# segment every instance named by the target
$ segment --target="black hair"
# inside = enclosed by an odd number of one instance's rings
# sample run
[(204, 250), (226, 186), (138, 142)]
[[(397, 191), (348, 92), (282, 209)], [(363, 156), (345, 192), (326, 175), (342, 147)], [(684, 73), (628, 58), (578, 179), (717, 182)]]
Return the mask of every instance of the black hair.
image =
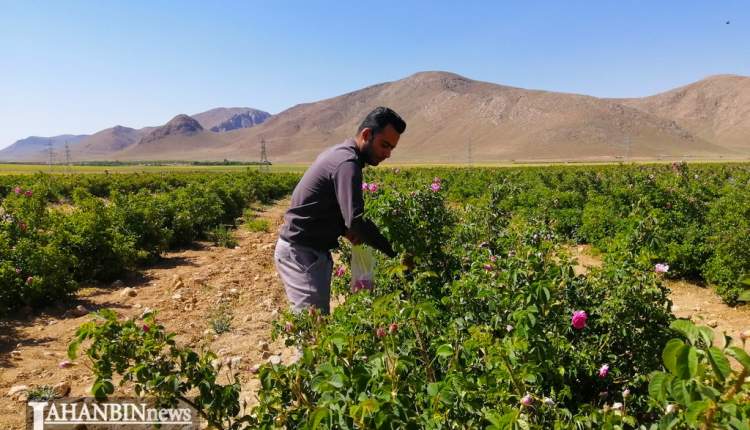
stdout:
[(406, 127), (406, 123), (396, 112), (389, 108), (380, 106), (376, 108), (367, 115), (358, 128), (357, 133), (358, 135), (364, 128), (370, 128), (373, 135), (377, 134), (390, 124), (400, 135), (404, 132)]

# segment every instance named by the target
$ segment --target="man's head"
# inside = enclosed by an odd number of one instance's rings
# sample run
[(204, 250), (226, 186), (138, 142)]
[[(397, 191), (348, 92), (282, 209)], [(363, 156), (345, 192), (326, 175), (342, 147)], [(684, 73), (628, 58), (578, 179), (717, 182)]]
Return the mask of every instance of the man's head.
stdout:
[(401, 134), (405, 131), (406, 125), (405, 121), (395, 112), (389, 108), (383, 107), (378, 107), (368, 114), (358, 128), (356, 140), (361, 151), (366, 155), (367, 163), (371, 165), (376, 166), (384, 160), (390, 157), (392, 151), (396, 146)]

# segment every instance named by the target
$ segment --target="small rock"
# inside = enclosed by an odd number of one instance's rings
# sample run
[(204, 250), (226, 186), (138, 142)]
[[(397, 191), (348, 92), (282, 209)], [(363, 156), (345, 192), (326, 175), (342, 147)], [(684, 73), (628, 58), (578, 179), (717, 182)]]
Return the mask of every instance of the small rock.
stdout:
[(263, 359), (267, 359), (272, 355), (269, 350), (264, 350), (263, 352), (262, 350), (262, 357)]
[(55, 324), (56, 322), (56, 320), (51, 320), (47, 322), (47, 325), (50, 326)]
[(239, 290), (237, 288), (233, 288), (229, 290), (229, 293), (232, 295), (237, 295), (239, 294)]
[(281, 356), (279, 355), (273, 355), (269, 357), (268, 360), (272, 365), (277, 365), (281, 364)]
[(174, 300), (180, 300), (182, 299), (182, 295), (178, 293), (174, 294), (171, 298)]
[(134, 308), (139, 309), (143, 308), (142, 307), (142, 304), (138, 303), (134, 305)]
[(127, 287), (120, 292), (120, 296), (123, 297), (133, 297), (137, 295), (137, 291), (133, 288), (131, 287)]
[(692, 309), (697, 312), (703, 311), (702, 310), (702, 308), (698, 306), (697, 306)]
[(262, 351), (267, 351), (269, 350), (269, 346), (268, 342), (264, 341), (259, 341), (258, 344), (259, 349)]
[(716, 328), (718, 326), (718, 322), (715, 320), (710, 320), (707, 324), (708, 326), (712, 328)]
[(84, 316), (88, 314), (90, 312), (87, 308), (82, 305), (77, 305), (76, 308), (71, 311), (72, 315), (78, 317)]
[(111, 285), (112, 288), (122, 288), (124, 285), (123, 281), (119, 280), (115, 280)]
[(71, 386), (69, 382), (65, 381), (57, 384), (56, 384), (52, 387), (54, 392), (57, 397), (63, 397), (67, 396), (70, 392), (71, 390)]
[(55, 357), (59, 355), (55, 352), (49, 351), (45, 351), (43, 354), (44, 356), (49, 357)]
[(272, 318), (276, 318), (277, 317), (279, 313), (278, 310), (274, 309), (270, 314)]
[(21, 351), (19, 350), (12, 350), (10, 354), (13, 359), (20, 359), (21, 357)]
[(5, 396), (12, 397), (19, 393), (23, 392), (27, 392), (30, 388), (26, 385), (15, 385), (14, 387), (13, 385)]
[(256, 275), (254, 278), (254, 281), (258, 281), (260, 279), (260, 275)]
[(207, 336), (211, 335), (212, 331), (211, 329), (207, 329), (203, 331), (203, 335), (206, 336)]
[(176, 289), (180, 289), (184, 287), (184, 283), (180, 280), (173, 284), (173, 289), (178, 290)]

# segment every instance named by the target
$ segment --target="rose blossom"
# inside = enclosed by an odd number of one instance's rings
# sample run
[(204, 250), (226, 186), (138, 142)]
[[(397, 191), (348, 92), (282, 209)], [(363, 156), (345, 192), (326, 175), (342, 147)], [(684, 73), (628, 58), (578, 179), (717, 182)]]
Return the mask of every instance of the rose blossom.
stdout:
[(335, 274), (336, 277), (341, 277), (345, 275), (346, 269), (344, 266), (340, 266), (336, 269)]
[(521, 404), (524, 406), (529, 406), (533, 403), (533, 399), (531, 395), (530, 394), (526, 394), (521, 400)]
[(368, 190), (368, 184), (365, 182), (363, 182), (361, 186), (361, 189), (364, 191)]
[(430, 187), (433, 192), (436, 192), (440, 191), (441, 187), (441, 184), (437, 182), (433, 182)]
[(669, 269), (669, 264), (659, 263), (654, 266), (655, 273), (667, 273)]
[(386, 330), (382, 327), (378, 327), (376, 331), (376, 336), (380, 338), (382, 338), (386, 336), (387, 335)]
[(393, 333), (397, 332), (398, 328), (398, 324), (394, 322), (395, 323), (391, 323), (389, 327), (389, 333)]
[(607, 364), (603, 364), (605, 365), (602, 365), (598, 372), (598, 373), (599, 378), (603, 378), (602, 379), (607, 377), (609, 372), (609, 365)]
[(588, 316), (585, 311), (580, 310), (574, 312), (572, 316), (571, 322), (574, 328), (579, 330), (585, 328)]

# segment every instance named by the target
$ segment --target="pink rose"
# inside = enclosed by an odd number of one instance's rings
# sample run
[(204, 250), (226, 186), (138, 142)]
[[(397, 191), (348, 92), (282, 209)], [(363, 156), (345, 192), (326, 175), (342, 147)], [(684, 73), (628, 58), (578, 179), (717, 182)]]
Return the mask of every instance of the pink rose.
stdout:
[(337, 277), (341, 277), (345, 275), (346, 269), (344, 266), (339, 266), (336, 270), (334, 274)]
[(386, 330), (382, 327), (378, 327), (376, 331), (376, 335), (378, 338), (382, 338), (386, 336), (387, 335)]
[(149, 325), (145, 324), (142, 327), (143, 332), (149, 332), (150, 328)]
[(492, 265), (490, 264), (484, 264), (483, 266), (484, 270), (488, 271), (492, 271), (493, 269)]
[(374, 193), (378, 191), (378, 184), (376, 183), (370, 183), (369, 185), (368, 183), (368, 188), (369, 192)]
[(32, 190), (28, 190), (23, 194), (27, 197), (31, 197), (33, 194)]
[(655, 273), (667, 273), (669, 269), (669, 264), (659, 263), (654, 266)]
[(572, 318), (571, 322), (574, 328), (579, 330), (583, 329), (586, 325), (587, 320), (588, 316), (585, 311), (580, 310), (574, 312)]
[(368, 184), (365, 182), (363, 182), (361, 186), (361, 189), (364, 191), (368, 190)]
[(388, 332), (392, 334), (398, 331), (398, 324), (394, 322), (390, 324)]
[(440, 191), (441, 187), (441, 184), (437, 182), (433, 182), (430, 187), (433, 192), (436, 192)]
[(292, 323), (287, 321), (285, 324), (284, 330), (286, 333), (290, 333), (293, 331), (293, 327), (294, 328)]
[(18, 195), (22, 193), (23, 192), (21, 188), (19, 187), (15, 187), (14, 191), (16, 195)]
[(603, 379), (607, 377), (609, 372), (609, 368), (608, 364), (603, 364), (605, 365), (602, 365), (598, 372), (598, 376)]
[(530, 394), (526, 394), (521, 400), (521, 404), (524, 406), (531, 406), (533, 402), (533, 399), (531, 395)]
[(26, 284), (29, 285), (31, 285), (33, 281), (33, 276), (29, 276), (26, 280)]

